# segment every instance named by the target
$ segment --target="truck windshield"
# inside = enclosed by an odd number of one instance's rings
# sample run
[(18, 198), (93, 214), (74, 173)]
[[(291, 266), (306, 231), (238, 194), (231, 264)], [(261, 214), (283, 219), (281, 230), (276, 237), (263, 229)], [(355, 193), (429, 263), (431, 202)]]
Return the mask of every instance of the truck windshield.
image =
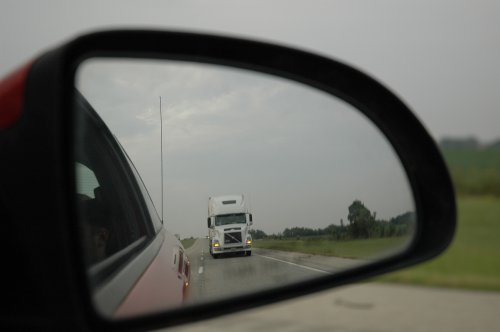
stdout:
[(215, 217), (215, 225), (218, 226), (232, 224), (245, 224), (246, 222), (246, 216), (243, 212), (239, 214), (235, 214), (219, 215)]

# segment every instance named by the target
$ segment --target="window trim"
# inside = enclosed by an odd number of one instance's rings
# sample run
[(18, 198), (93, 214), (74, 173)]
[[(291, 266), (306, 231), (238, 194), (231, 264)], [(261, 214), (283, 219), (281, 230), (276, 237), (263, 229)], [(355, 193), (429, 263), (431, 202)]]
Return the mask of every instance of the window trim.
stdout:
[[(102, 145), (110, 152), (110, 157), (116, 163), (115, 168), (126, 183), (122, 184), (128, 189), (128, 197), (137, 204), (137, 216), (140, 220), (137, 225), (142, 229), (140, 237), (129, 243), (101, 261), (86, 267), (87, 284), (94, 306), (101, 315), (111, 317), (157, 255), (165, 239), (164, 228), (156, 226), (151, 212), (138, 182), (143, 180), (137, 177), (135, 167), (123, 148), (97, 114), (91, 105), (76, 90), (75, 108), (80, 110), (79, 115), (81, 123), (86, 123), (87, 135), (98, 135), (102, 141)], [(73, 154), (73, 160), (89, 168), (95, 175), (98, 180), (103, 179), (97, 171), (88, 166), (89, 161), (95, 162), (84, 154), (80, 156)], [(84, 132), (78, 130), (76, 142), (81, 142)], [(78, 223), (82, 222), (78, 213), (75, 218)]]
[[(140, 245), (140, 239), (128, 247), (102, 262), (97, 265), (105, 265), (114, 263), (108, 261), (112, 259), (120, 259), (113, 256), (118, 255), (129, 261), (123, 268), (117, 270), (106, 282), (102, 283), (95, 289), (92, 297), (95, 307), (100, 314), (106, 317), (112, 317), (119, 306), (130, 292), (133, 287), (158, 254), (165, 240), (164, 230), (156, 235), (145, 247)], [(104, 267), (96, 266), (96, 269)], [(131, 253), (135, 256), (130, 257)]]

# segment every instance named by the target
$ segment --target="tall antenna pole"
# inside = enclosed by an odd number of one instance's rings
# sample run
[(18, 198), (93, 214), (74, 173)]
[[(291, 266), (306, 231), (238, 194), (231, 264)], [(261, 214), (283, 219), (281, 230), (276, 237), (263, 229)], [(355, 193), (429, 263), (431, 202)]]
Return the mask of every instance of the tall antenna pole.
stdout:
[(161, 159), (161, 216), (162, 224), (164, 221), (164, 188), (163, 167), (163, 129), (162, 131), (163, 125), (162, 115), (161, 102), (161, 96), (159, 96), (160, 110), (160, 119), (161, 139), (160, 145)]

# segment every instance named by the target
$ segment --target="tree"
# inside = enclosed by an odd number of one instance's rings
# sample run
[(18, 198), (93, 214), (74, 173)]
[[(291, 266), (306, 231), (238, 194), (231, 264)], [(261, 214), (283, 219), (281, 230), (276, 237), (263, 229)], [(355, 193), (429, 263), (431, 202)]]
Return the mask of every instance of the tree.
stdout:
[(256, 229), (257, 230), (251, 229), (249, 232), (253, 239), (263, 239), (267, 237), (267, 235), (264, 231)]
[(374, 227), (375, 221), (369, 209), (367, 209), (361, 201), (356, 200), (348, 207), (349, 213), (347, 217), (350, 223), (349, 230), (352, 238), (369, 238), (373, 227)]

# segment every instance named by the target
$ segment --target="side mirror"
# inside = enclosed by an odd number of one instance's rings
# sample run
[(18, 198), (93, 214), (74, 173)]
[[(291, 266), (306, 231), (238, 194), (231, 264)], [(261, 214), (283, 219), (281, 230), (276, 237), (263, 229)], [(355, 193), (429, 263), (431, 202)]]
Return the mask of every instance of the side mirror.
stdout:
[(208, 228), (211, 228), (211, 218), (209, 217), (208, 216), (207, 221)]
[[(4, 252), (22, 248), (4, 282), (9, 286), (2, 295), (6, 303), (17, 303), (4, 310), (7, 317), (37, 316), (41, 322), (54, 322), (48, 330), (70, 330), (72, 325), (98, 330), (145, 330), (191, 322), (262, 305), (358, 281), (431, 259), (442, 252), (452, 240), (455, 226), (455, 199), (450, 177), (436, 144), (407, 106), (387, 88), (369, 76), (338, 61), (288, 47), (235, 38), (188, 33), (153, 31), (110, 31), (85, 35), (46, 53), (0, 84), (0, 123), (2, 220), (11, 235), (2, 241)], [(243, 210), (227, 210), (232, 222), (215, 241), (195, 236), (207, 233), (200, 222), (206, 215), (205, 193), (248, 190), (259, 213), (258, 229), (251, 229), (252, 240), (245, 244)], [(307, 259), (298, 243), (303, 235), (327, 249), (340, 241), (353, 243), (377, 241), (383, 244), (351, 259), (336, 256), (334, 249), (326, 252), (322, 269)], [(163, 144), (160, 113), (166, 111), (166, 185), (157, 185), (164, 168), (155, 167), (161, 156), (149, 147)], [(189, 275), (179, 276), (173, 266), (175, 249), (180, 247), (189, 257)], [(292, 243), (289, 262), (274, 258), (276, 245), (286, 242)], [(155, 210), (164, 187), (169, 208), (164, 219)], [(243, 248), (247, 258), (224, 259), (223, 254)], [(19, 313), (19, 299), (31, 299), (26, 312)], [(203, 278), (221, 272), (228, 278)], [(33, 160), (44, 160), (33, 173)], [(164, 95), (163, 110), (157, 101)], [(43, 187), (44, 195), (32, 190)], [(183, 245), (172, 234), (181, 236)]]
[(253, 220), (251, 212), (249, 215), (249, 225), (253, 225)]

